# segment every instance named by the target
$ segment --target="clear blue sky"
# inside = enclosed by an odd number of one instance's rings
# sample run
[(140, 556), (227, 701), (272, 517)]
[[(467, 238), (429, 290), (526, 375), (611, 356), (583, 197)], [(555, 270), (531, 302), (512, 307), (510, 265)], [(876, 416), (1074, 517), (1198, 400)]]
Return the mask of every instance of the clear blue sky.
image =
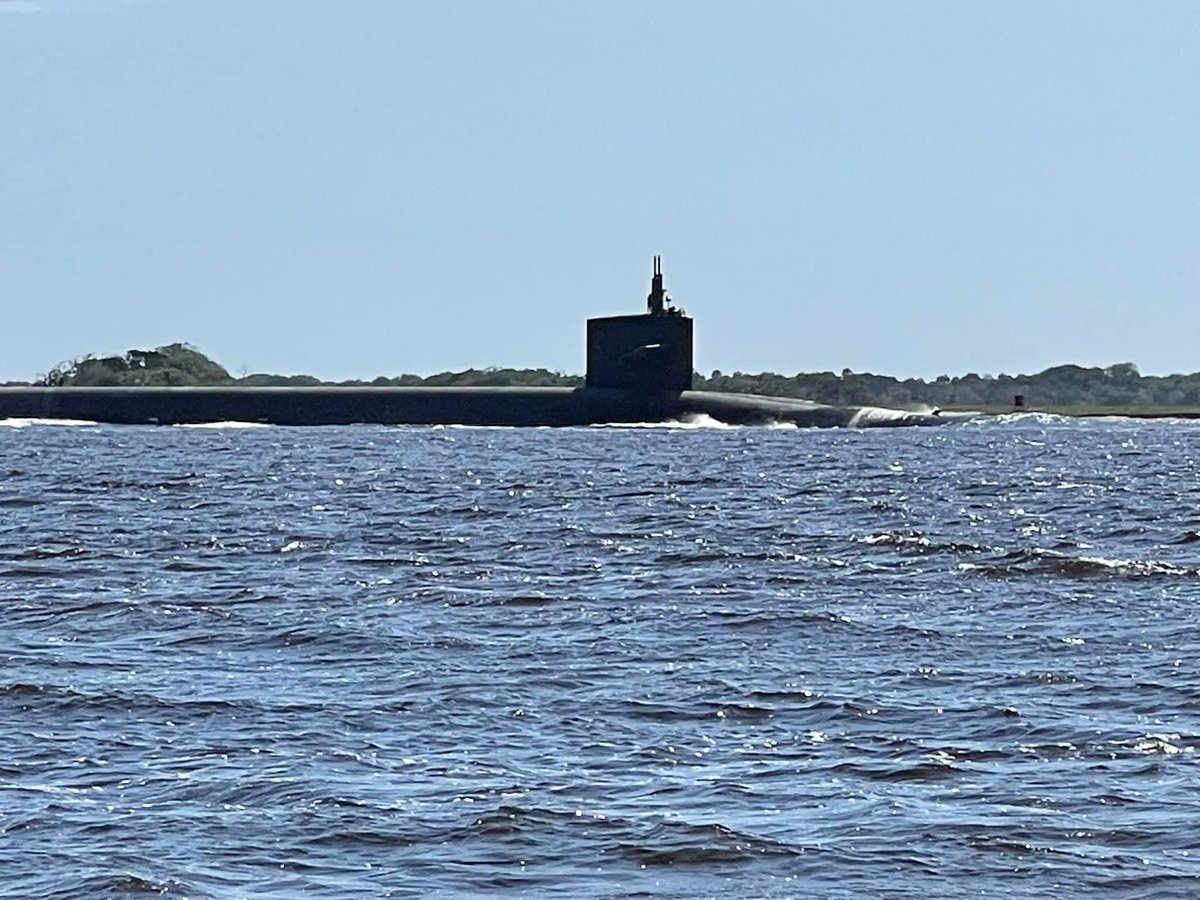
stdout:
[(1200, 4), (1193, 2), (781, 2), (269, 0), (0, 0), (0, 379), (27, 379), (68, 357), (188, 340), (229, 368), (349, 378), (499, 365), (583, 371), (585, 317), (643, 310), (653, 253), (662, 253), (668, 290), (697, 321), (698, 370), (869, 371), (896, 376), (1037, 371), (1058, 363), (1136, 362), (1145, 374), (1200, 370)]

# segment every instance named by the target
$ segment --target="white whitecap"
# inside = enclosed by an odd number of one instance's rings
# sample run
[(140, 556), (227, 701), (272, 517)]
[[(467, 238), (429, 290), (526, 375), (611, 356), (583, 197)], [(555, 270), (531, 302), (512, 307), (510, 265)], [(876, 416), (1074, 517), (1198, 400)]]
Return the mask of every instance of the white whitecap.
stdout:
[(266, 428), (271, 427), (268, 423), (237, 421), (232, 420), (230, 421), (195, 423), (185, 423), (179, 424), (173, 427), (193, 429), (237, 429), (260, 428)]
[(9, 418), (0, 420), (0, 427), (23, 428), (34, 426), (91, 427), (97, 426), (101, 423), (88, 420), (56, 419), (30, 418)]

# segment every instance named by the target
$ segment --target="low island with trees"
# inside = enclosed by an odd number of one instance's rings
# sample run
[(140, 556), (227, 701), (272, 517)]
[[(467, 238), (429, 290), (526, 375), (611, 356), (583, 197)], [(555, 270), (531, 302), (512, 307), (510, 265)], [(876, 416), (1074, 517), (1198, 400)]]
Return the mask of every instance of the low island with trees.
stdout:
[[(840, 406), (866, 405), (914, 409), (934, 407), (950, 410), (1010, 411), (1016, 396), (1023, 396), (1027, 408), (1072, 415), (1161, 415), (1200, 416), (1200, 373), (1143, 377), (1133, 363), (1120, 363), (1101, 368), (1062, 364), (1031, 375), (986, 375), (941, 376), (933, 380), (905, 379), (848, 370), (790, 375), (713, 371), (708, 377), (695, 373), (694, 390), (799, 398)], [(248, 374), (237, 377), (190, 344), (176, 343), (149, 350), (131, 350), (121, 356), (87, 356), (57, 365), (33, 383), (39, 386), (255, 386), (309, 386), (322, 385), (414, 387), (459, 386), (578, 386), (583, 377), (540, 369), (484, 368), (422, 376), (404, 374), (365, 381), (326, 382), (309, 375)]]

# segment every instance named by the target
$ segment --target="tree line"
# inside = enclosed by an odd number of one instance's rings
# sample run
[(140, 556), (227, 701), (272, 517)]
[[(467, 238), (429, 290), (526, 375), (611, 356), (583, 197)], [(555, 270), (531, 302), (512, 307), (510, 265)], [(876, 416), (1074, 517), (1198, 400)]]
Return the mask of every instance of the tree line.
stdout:
[(38, 386), (112, 387), (157, 386), (220, 386), (287, 387), (329, 385), (352, 386), (575, 386), (582, 383), (582, 377), (539, 369), (488, 368), (444, 373), (424, 377), (410, 374), (388, 377), (382, 376), (369, 381), (358, 380), (327, 382), (310, 375), (286, 375), (255, 373), (236, 377), (191, 344), (176, 343), (149, 350), (131, 350), (122, 355), (99, 357), (89, 355), (58, 364), (33, 382)]
[[(1023, 395), (1030, 406), (1096, 405), (1173, 407), (1200, 406), (1200, 373), (1142, 377), (1134, 363), (1121, 363), (1101, 368), (1062, 364), (1032, 375), (986, 375), (941, 376), (930, 382), (848, 370), (790, 375), (713, 371), (708, 377), (695, 373), (693, 389), (801, 398), (836, 405), (975, 407), (1010, 406), (1015, 395)], [(84, 357), (56, 366), (35, 383), (48, 386), (298, 386), (332, 384), (351, 386), (579, 386), (583, 377), (540, 369), (484, 368), (422, 376), (408, 374), (365, 381), (324, 382), (312, 376), (258, 373), (235, 377), (192, 345), (176, 343), (148, 351), (132, 350), (122, 356)]]
[(1032, 375), (993, 375), (971, 373), (961, 376), (940, 376), (931, 382), (916, 378), (904, 379), (853, 371), (810, 373), (787, 376), (771, 373), (726, 375), (718, 371), (695, 381), (697, 389), (797, 397), (837, 405), (976, 407), (1012, 406), (1015, 396), (1022, 395), (1030, 406), (1068, 406), (1081, 404), (1111, 406), (1181, 406), (1200, 405), (1200, 375), (1141, 376), (1133, 363), (1121, 363), (1101, 368), (1062, 364)]

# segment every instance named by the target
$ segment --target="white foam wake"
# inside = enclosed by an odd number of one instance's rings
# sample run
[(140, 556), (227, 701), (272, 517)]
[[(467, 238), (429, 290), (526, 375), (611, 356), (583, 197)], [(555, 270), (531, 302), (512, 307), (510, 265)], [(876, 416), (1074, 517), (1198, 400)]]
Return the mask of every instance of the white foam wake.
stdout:
[(178, 424), (172, 427), (192, 429), (237, 429), (260, 428), (268, 428), (272, 426), (268, 423), (237, 421), (233, 420), (229, 421), (198, 423), (184, 423)]
[(25, 428), (32, 426), (94, 427), (101, 423), (88, 420), (25, 418), (0, 419), (0, 427)]
[(1007, 425), (1012, 424), (1061, 424), (1073, 421), (1072, 417), (1049, 413), (1032, 411), (1026, 412), (1001, 414), (984, 418), (977, 419), (976, 421)]
[(704, 413), (687, 413), (680, 419), (667, 420), (655, 422), (599, 423), (588, 426), (596, 428), (631, 429), (703, 430), (735, 430), (740, 427), (722, 422)]
[(848, 427), (866, 427), (897, 424), (922, 414), (909, 411), (887, 408), (866, 406), (857, 410), (848, 423)]

